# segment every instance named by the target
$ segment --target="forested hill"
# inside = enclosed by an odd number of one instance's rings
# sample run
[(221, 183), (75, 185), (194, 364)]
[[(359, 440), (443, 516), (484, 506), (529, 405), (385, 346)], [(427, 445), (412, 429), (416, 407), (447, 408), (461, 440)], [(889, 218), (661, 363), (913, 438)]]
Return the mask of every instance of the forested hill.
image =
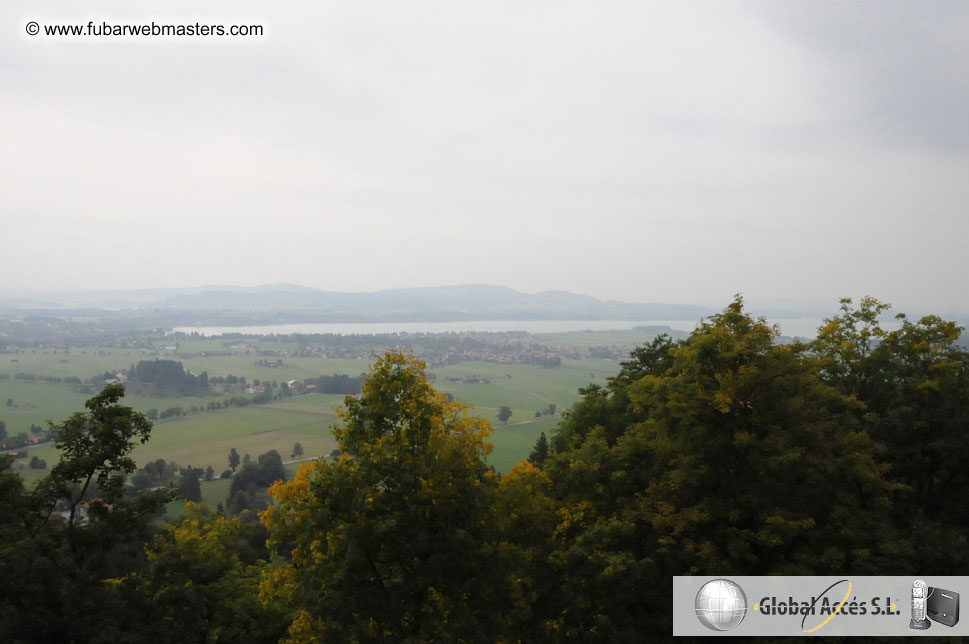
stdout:
[(238, 317), (245, 323), (423, 321), (499, 320), (608, 320), (698, 319), (712, 311), (696, 305), (602, 301), (593, 297), (562, 291), (548, 291), (531, 294), (500, 286), (468, 285), (383, 290), (372, 292), (332, 292), (291, 285), (272, 285), (255, 287), (213, 286), (187, 289), (97, 292), (69, 295), (36, 296), (0, 299), (0, 312), (62, 317), (74, 310), (84, 309), (85, 317), (128, 317), (135, 314), (178, 324), (223, 323)]

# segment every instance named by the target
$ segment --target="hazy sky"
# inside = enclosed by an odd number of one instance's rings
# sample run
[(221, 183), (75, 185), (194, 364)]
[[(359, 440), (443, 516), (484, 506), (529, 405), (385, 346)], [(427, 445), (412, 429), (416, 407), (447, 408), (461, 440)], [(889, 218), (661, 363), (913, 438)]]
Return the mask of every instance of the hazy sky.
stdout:
[[(334, 291), (490, 282), (529, 291), (563, 289), (609, 299), (725, 305), (736, 291), (754, 299), (874, 295), (902, 307), (967, 311), (965, 250), (969, 242), (969, 10), (967, 2), (542, 2), (288, 1), (282, 2), (142, 0), (45, 2), (5, 0), (0, 12), (0, 219), (3, 233), (0, 288), (63, 290), (292, 282)], [(263, 24), (264, 38), (57, 38), (25, 33), (25, 23), (146, 23)]]

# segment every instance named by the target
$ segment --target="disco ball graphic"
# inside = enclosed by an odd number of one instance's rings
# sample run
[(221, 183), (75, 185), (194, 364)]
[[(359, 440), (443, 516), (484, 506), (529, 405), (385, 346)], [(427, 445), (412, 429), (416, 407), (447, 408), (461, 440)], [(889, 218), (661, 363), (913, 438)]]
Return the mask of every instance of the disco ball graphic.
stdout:
[(717, 579), (704, 584), (697, 594), (695, 601), (695, 608), (698, 619), (708, 628), (715, 631), (725, 631), (735, 628), (743, 621), (748, 607), (745, 593), (739, 585), (727, 579)]

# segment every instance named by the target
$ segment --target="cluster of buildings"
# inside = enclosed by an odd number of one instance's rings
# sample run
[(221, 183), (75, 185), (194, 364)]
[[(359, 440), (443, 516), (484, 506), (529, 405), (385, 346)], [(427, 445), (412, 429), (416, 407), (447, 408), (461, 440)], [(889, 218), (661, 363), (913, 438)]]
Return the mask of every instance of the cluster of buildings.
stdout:
[[(368, 360), (387, 351), (396, 350), (413, 353), (432, 366), (478, 361), (505, 364), (539, 364), (545, 366), (556, 366), (563, 359), (582, 359), (592, 357), (587, 349), (552, 347), (536, 342), (533, 336), (523, 333), (470, 333), (373, 335), (367, 336), (344, 336), (337, 341), (301, 342), (298, 347), (287, 346), (271, 347), (257, 343), (229, 343), (221, 350), (209, 350), (198, 352), (194, 356), (252, 356), (258, 359), (253, 363), (260, 367), (286, 367), (286, 358), (311, 358)], [(193, 354), (179, 353), (180, 358), (193, 358)]]

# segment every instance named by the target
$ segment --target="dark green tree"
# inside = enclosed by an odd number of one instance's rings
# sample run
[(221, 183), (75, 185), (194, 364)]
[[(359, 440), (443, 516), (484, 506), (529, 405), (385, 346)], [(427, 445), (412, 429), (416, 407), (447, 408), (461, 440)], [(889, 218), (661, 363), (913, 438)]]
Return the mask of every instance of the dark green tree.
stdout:
[(200, 470), (190, 466), (182, 467), (179, 483), (179, 488), (180, 496), (188, 501), (201, 502), (201, 488), (199, 478), (201, 474)]
[(96, 484), (99, 496), (104, 504), (113, 504), (121, 500), (124, 489), (124, 475), (132, 473), (137, 467), (130, 454), (136, 445), (147, 442), (152, 425), (144, 415), (117, 403), (124, 395), (123, 385), (109, 385), (100, 393), (86, 402), (87, 412), (78, 412), (59, 425), (58, 436), (55, 446), (61, 453), (61, 458), (38, 487), (52, 510), (57, 499), (67, 499), (69, 510), (68, 527), (74, 527), (78, 506), (87, 500), (92, 483)]
[(156, 480), (160, 480), (165, 477), (167, 470), (167, 464), (165, 460), (160, 458), (149, 462), (143, 468), (147, 474)]
[(159, 390), (172, 392), (180, 394), (194, 394), (202, 388), (199, 377), (193, 375), (184, 368), (181, 362), (157, 359), (150, 361), (140, 361), (129, 375), (129, 379), (133, 382), (149, 384)]
[(646, 410), (636, 410), (629, 394), (630, 385), (647, 375), (662, 376), (672, 365), (673, 357), (670, 352), (676, 345), (667, 334), (661, 334), (645, 345), (633, 351), (629, 360), (620, 363), (620, 373), (608, 380), (608, 387), (591, 384), (579, 390), (583, 397), (581, 403), (570, 409), (552, 437), (552, 445), (558, 452), (577, 447), (582, 444), (591, 429), (597, 427), (602, 429), (606, 441), (611, 445), (633, 424), (642, 418)]
[(506, 424), (509, 418), (510, 419), (513, 413), (509, 407), (505, 406), (500, 406), (497, 416), (499, 420)]
[(283, 466), (281, 455), (275, 450), (271, 450), (258, 456), (257, 460), (257, 465), (258, 479), (255, 481), (261, 486), (267, 488), (276, 482), (286, 480), (285, 470)]
[(969, 525), (969, 504), (955, 501), (954, 490), (968, 489), (969, 475), (963, 463), (969, 462), (969, 436), (964, 429), (969, 425), (969, 351), (958, 343), (963, 328), (937, 316), (926, 316), (914, 323), (899, 313), (901, 327), (888, 333), (881, 328), (878, 318), (890, 309), (888, 305), (866, 296), (856, 310), (850, 299), (842, 299), (841, 314), (825, 321), (812, 348), (822, 366), (822, 378), (843, 393), (854, 397), (865, 405), (867, 426), (872, 437), (885, 447), (885, 460), (891, 467), (890, 476), (903, 485), (895, 492), (891, 506), (897, 523), (919, 544), (916, 567), (921, 570), (969, 568), (969, 546), (964, 537)]
[(26, 490), (18, 476), (5, 469), (7, 458), (0, 465), (0, 506), (4, 519), (0, 524), (0, 620), (0, 642), (58, 641), (73, 642), (120, 641), (137, 628), (127, 622), (134, 596), (106, 580), (121, 578), (145, 563), (143, 544), (150, 539), (153, 520), (163, 504), (173, 497), (169, 489), (130, 495), (123, 484), (123, 475), (135, 470), (130, 451), (149, 437), (150, 425), (139, 413), (118, 403), (124, 392), (121, 386), (110, 386), (86, 403), (87, 411), (75, 414), (61, 425), (56, 447), (61, 450), (60, 460), (33, 490)]
[(265, 509), (269, 504), (268, 488), (276, 482), (285, 480), (285, 472), (280, 455), (275, 449), (260, 455), (256, 462), (247, 461), (243, 464), (242, 468), (232, 479), (226, 505), (226, 509), (233, 515), (240, 515), (244, 510), (257, 511)]
[(234, 447), (229, 450), (230, 452), (228, 458), (229, 464), (233, 472), (234, 472), (240, 463), (240, 457), (238, 453)]
[(551, 611), (560, 633), (606, 641), (641, 639), (646, 633), (670, 632), (669, 611), (648, 609), (669, 603), (668, 593), (656, 590), (674, 574), (884, 574), (912, 558), (911, 545), (892, 523), (888, 509), (898, 485), (888, 479), (881, 448), (866, 432), (863, 405), (819, 380), (820, 365), (803, 344), (776, 345), (777, 330), (745, 313), (739, 296), (725, 311), (701, 323), (686, 342), (641, 351), (605, 389), (590, 386), (581, 402), (569, 413), (556, 442), (565, 448), (546, 462), (563, 518), (550, 571), (576, 593), (562, 595)]
[(530, 453), (527, 460), (540, 469), (542, 469), (549, 454), (549, 444), (544, 432), (542, 432), (536, 442), (534, 447)]
[(278, 604), (267, 605), (259, 601), (259, 583), (267, 555), (265, 546), (266, 530), (259, 524), (244, 524), (238, 519), (228, 519), (220, 513), (211, 513), (203, 507), (188, 503), (182, 520), (174, 524), (167, 523), (148, 548), (148, 564), (144, 571), (125, 580), (127, 584), (135, 587), (142, 600), (140, 607), (144, 622), (153, 626), (150, 641), (161, 644), (190, 642), (275, 643), (285, 634), (286, 620)]

